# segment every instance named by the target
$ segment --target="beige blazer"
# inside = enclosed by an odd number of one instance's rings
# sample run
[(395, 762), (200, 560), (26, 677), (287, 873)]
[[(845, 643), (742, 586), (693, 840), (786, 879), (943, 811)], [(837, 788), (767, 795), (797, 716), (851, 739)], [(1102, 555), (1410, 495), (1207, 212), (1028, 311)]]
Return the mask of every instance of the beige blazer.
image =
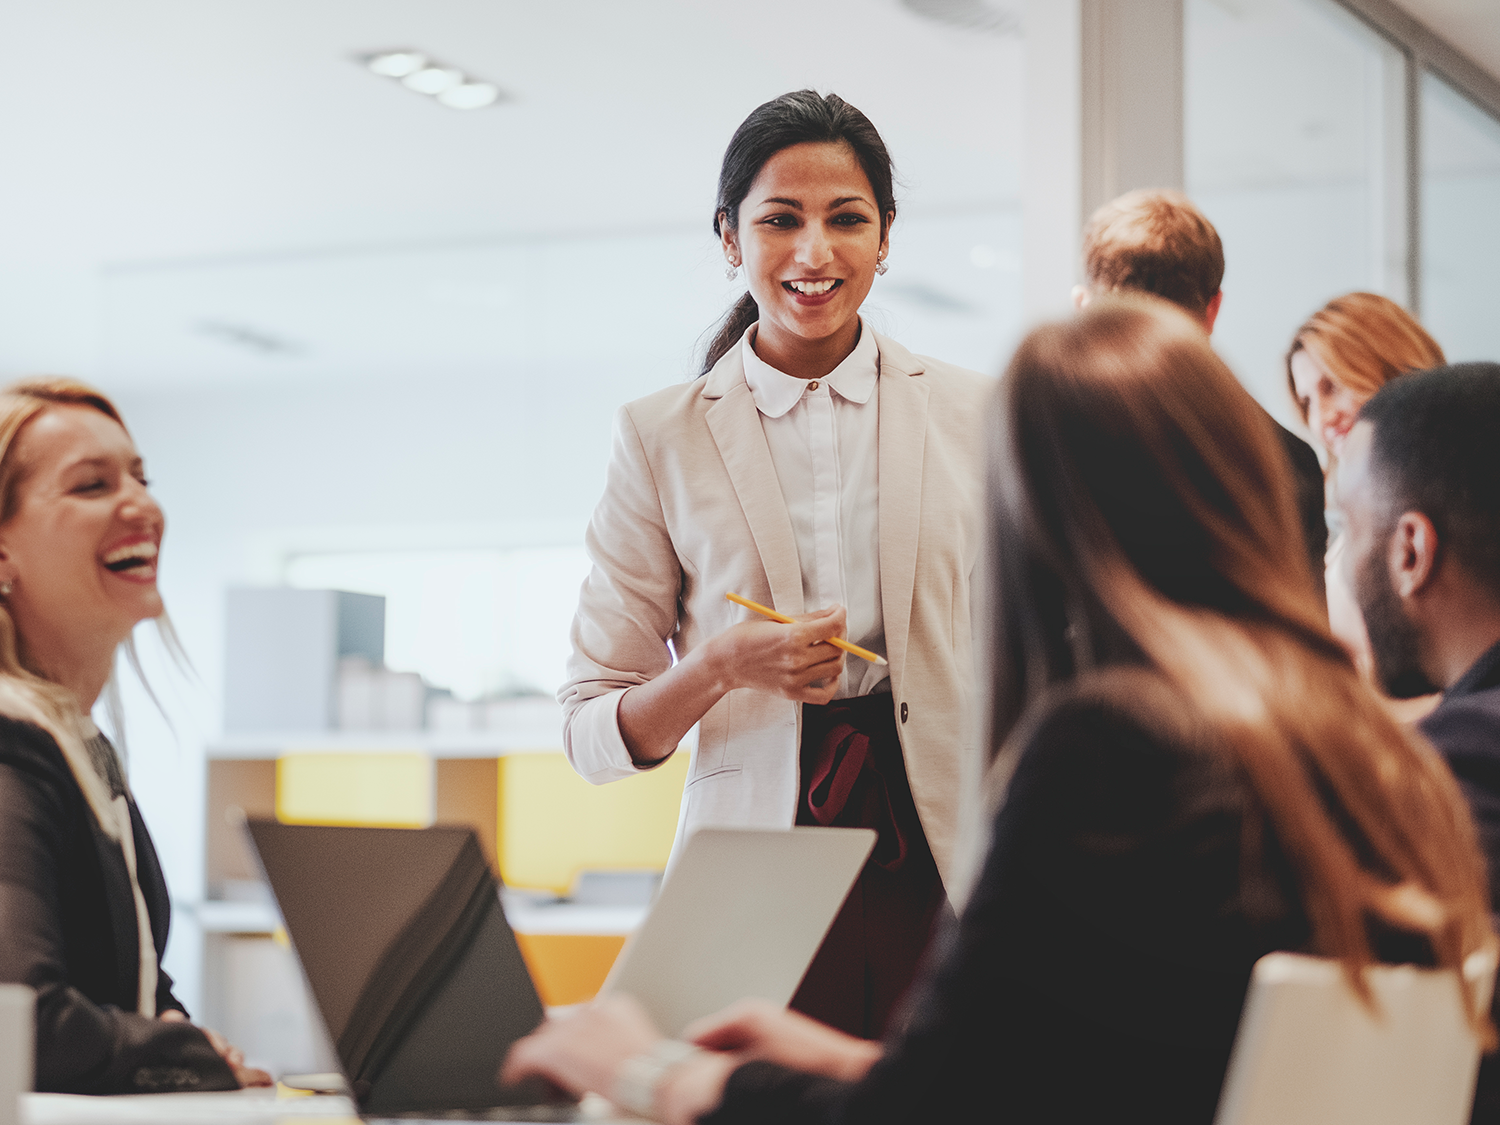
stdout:
[[(700, 380), (668, 388), (623, 407), (618, 413), (605, 493), (590, 522), (586, 542), (593, 563), (574, 622), (567, 682), (562, 689), (565, 752), (580, 775), (596, 785), (637, 774), (617, 728), (620, 696), (669, 668), (672, 648), (681, 656), (748, 615), (723, 597), (731, 590), (790, 614), (804, 613), (801, 572), (794, 534), (737, 346)], [(923, 356), (877, 334), (881, 362), (878, 388), (880, 578), (885, 636), (900, 737), (915, 804), (940, 871), (951, 877), (960, 789), (975, 730), (970, 588), (981, 546), (985, 400), (995, 380)], [(726, 694), (700, 721), (679, 823), (677, 843), (701, 826), (790, 826), (796, 817), (801, 704), (750, 688)]]

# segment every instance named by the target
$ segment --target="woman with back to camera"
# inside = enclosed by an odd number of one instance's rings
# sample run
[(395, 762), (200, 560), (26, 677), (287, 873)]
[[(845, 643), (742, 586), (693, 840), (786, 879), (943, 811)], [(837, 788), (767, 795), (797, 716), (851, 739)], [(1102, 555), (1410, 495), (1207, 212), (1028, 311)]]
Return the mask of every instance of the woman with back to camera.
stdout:
[[(1494, 955), (1482, 859), (1465, 802), (1434, 751), (1391, 720), (1328, 631), (1310, 572), (1287, 573), (1283, 545), (1299, 526), (1291, 477), (1270, 422), (1184, 314), (1156, 300), (1104, 298), (1069, 323), (1039, 328), (1021, 344), (988, 414), (995, 433), (989, 476), (991, 575), (991, 782), (1009, 787), (988, 833), (988, 853), (961, 915), (916, 987), (906, 1026), (881, 1044), (860, 1041), (764, 1003), (745, 1003), (688, 1030), (701, 1049), (661, 1039), (632, 1001), (613, 996), (546, 1024), (512, 1050), (505, 1077), (540, 1074), (572, 1090), (595, 1090), (668, 1123), (968, 1121), (979, 1107), (993, 1121), (1211, 1123), (1255, 960), (1278, 949), (1337, 957), (1351, 973), (1377, 960), (1459, 968), (1472, 954)], [(1476, 1033), (1494, 1040), (1472, 981), (1467, 993)]]
[[(593, 569), (581, 592), (564, 702), (564, 745), (577, 772), (595, 784), (625, 778), (664, 762), (696, 723), (699, 731), (679, 826), (679, 840), (701, 826), (861, 825), (877, 829), (880, 841), (792, 1003), (856, 1034), (877, 1035), (909, 982), (944, 898), (943, 879), (950, 870), (972, 682), (969, 585), (981, 538), (981, 405), (990, 379), (910, 352), (865, 325), (858, 312), (886, 258), (896, 207), (890, 156), (869, 119), (836, 96), (800, 90), (759, 106), (734, 133), (723, 160), (714, 223), (731, 274), (743, 266), (749, 288), (717, 331), (700, 377), (629, 404), (619, 412), (606, 489), (587, 531)], [(765, 620), (725, 601), (736, 593), (798, 619), (790, 625)], [(888, 659), (889, 667), (844, 657), (828, 640), (843, 637)]]
[(266, 1073), (243, 1066), (242, 1054), (189, 1021), (160, 965), (168, 934), (170, 899), (155, 851), (114, 749), (88, 717), (112, 673), (116, 651), (140, 621), (164, 614), (155, 579), (164, 518), (147, 489), (142, 463), (115, 407), (102, 395), (79, 383), (54, 378), (17, 384), (0, 394), (0, 982), (26, 984), (36, 993), (36, 1090), (99, 1094), (223, 1089), (270, 1084)]
[[(1323, 461), (1329, 477), (1361, 407), (1384, 385), (1399, 376), (1445, 364), (1444, 352), (1414, 317), (1394, 302), (1375, 293), (1355, 292), (1336, 298), (1312, 315), (1298, 330), (1285, 359), (1288, 387)], [(1344, 542), (1335, 527), (1325, 567), (1328, 610), (1333, 633), (1349, 648), (1360, 670), (1374, 682), (1373, 665), (1364, 622), (1337, 564)], [(1435, 706), (1435, 695), (1411, 700), (1391, 701), (1389, 705), (1402, 720), (1415, 721)]]

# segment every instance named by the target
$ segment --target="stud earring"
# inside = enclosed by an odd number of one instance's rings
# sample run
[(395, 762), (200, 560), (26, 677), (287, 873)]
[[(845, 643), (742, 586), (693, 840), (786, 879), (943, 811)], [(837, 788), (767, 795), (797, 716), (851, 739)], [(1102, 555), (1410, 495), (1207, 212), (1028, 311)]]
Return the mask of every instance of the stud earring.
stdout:
[(13, 582), (7, 581), (0, 584), (0, 596), (9, 596), (13, 588)]
[(730, 260), (727, 265), (724, 272), (727, 279), (733, 280), (737, 277), (738, 271), (738, 263)]
[(888, 267), (883, 254), (878, 257), (875, 270), (878, 275), (883, 275), (887, 272)]

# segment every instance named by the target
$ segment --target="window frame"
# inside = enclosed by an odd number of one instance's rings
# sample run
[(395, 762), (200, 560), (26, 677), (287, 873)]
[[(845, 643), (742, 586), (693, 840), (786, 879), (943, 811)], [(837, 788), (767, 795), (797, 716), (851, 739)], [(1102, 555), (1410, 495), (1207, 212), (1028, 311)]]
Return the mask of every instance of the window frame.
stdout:
[(1405, 235), (1406, 306), (1415, 315), (1420, 315), (1423, 295), (1421, 210), (1422, 202), (1422, 161), (1423, 78), (1426, 73), (1436, 77), (1500, 124), (1500, 81), (1391, 0), (1333, 0), (1395, 47), (1404, 60), (1401, 132), (1405, 139), (1403, 155), (1405, 190), (1390, 193), (1385, 204), (1391, 210), (1385, 217), (1387, 229), (1401, 229)]

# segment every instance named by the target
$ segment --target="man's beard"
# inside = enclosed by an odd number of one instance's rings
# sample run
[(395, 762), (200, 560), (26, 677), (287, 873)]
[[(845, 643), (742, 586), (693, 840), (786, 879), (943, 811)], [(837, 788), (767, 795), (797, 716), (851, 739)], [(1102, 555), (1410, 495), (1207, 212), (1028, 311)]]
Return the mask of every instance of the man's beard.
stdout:
[(1418, 630), (1406, 616), (1393, 586), (1381, 552), (1376, 549), (1360, 561), (1354, 576), (1354, 595), (1365, 623), (1377, 678), (1388, 695), (1397, 699), (1411, 699), (1438, 691), (1421, 668)]

